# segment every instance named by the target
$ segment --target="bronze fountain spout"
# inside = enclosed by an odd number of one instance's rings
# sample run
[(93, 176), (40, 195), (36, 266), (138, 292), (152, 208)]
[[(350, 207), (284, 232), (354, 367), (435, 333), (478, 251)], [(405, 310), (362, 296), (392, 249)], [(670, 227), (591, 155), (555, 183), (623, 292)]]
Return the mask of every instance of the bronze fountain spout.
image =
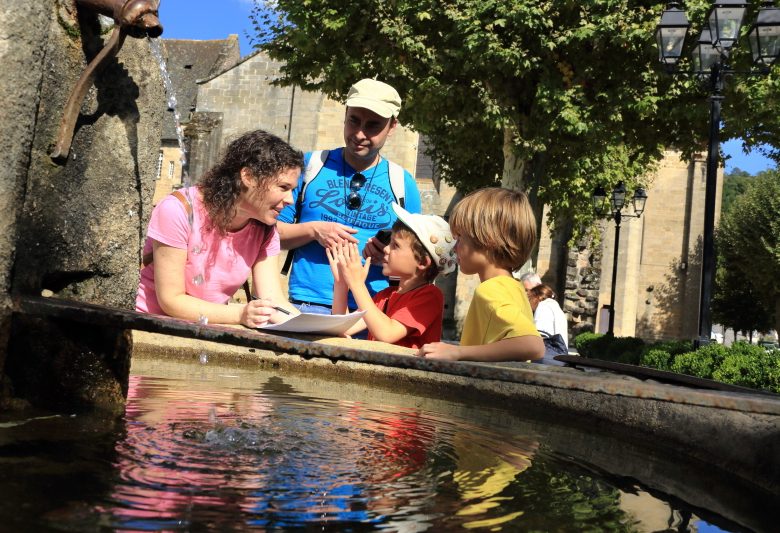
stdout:
[(81, 106), (95, 75), (109, 60), (117, 55), (127, 35), (137, 38), (147, 37), (156, 38), (162, 34), (163, 29), (158, 17), (159, 0), (74, 0), (79, 9), (88, 9), (113, 19), (116, 25), (106, 45), (87, 66), (74, 87), (65, 106), (54, 148), (50, 157), (56, 161), (66, 160), (70, 150), (75, 125)]

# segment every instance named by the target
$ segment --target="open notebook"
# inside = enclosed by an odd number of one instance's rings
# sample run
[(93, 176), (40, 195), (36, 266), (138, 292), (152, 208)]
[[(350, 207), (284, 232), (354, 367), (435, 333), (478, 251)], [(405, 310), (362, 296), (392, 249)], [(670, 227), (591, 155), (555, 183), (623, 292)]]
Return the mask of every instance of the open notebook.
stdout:
[(344, 315), (327, 315), (307, 313), (302, 313), (292, 317), (282, 323), (267, 325), (257, 328), (263, 330), (281, 331), (318, 334), (327, 334), (338, 336), (343, 334), (364, 316), (365, 311), (357, 311), (352, 313)]

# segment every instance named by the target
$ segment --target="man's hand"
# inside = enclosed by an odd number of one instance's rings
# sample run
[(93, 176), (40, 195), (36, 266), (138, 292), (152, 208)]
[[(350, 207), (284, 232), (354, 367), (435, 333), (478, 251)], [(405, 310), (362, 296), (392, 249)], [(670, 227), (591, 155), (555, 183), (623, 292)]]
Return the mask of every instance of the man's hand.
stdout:
[(442, 342), (435, 342), (433, 343), (424, 344), (419, 350), (417, 356), (433, 359), (451, 360), (455, 361), (460, 360), (461, 354), (460, 346)]
[(336, 244), (343, 243), (358, 243), (357, 239), (353, 236), (358, 230), (335, 222), (326, 222), (311, 222), (315, 237), (319, 244), (326, 249)]
[(381, 264), (384, 259), (384, 251), (385, 245), (373, 236), (367, 240), (363, 250), (362, 256), (367, 259), (371, 259), (374, 264)]

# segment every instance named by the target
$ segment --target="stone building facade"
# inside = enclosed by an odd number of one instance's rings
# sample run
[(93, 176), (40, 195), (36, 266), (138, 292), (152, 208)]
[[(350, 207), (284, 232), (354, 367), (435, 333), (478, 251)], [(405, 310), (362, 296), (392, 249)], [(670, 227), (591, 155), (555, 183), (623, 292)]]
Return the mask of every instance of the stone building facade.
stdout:
[[(682, 161), (675, 151), (667, 151), (651, 181), (645, 210), (640, 218), (624, 218), (621, 227), (616, 285), (614, 332), (616, 336), (635, 336), (650, 340), (675, 339), (695, 339), (698, 335), (698, 321), (706, 175), (706, 161), (700, 157), (688, 162)], [(602, 223), (602, 241), (594, 247), (592, 243), (582, 242), (570, 249), (566, 267), (565, 294), (562, 305), (570, 318), (572, 332), (591, 330), (605, 333), (609, 319), (612, 273), (612, 260), (615, 248), (615, 223), (611, 221)], [(558, 284), (556, 257), (549, 232), (543, 232), (537, 268), (545, 281), (552, 285)], [(719, 171), (715, 214), (720, 213), (723, 171)]]
[[(269, 58), (262, 52), (258, 51), (243, 58), (230, 68), (198, 81), (196, 108), (186, 135), (196, 140), (192, 148), (190, 173), (194, 178), (216, 161), (213, 146), (223, 147), (232, 139), (247, 131), (260, 128), (274, 133), (303, 151), (343, 146), (343, 122), (346, 106), (318, 92), (304, 91), (296, 87), (279, 87), (273, 84), (278, 77), (282, 64)], [(418, 134), (401, 125), (389, 139), (382, 154), (414, 173), (417, 157)], [(203, 124), (202, 115), (207, 113), (213, 119), (207, 124)]]

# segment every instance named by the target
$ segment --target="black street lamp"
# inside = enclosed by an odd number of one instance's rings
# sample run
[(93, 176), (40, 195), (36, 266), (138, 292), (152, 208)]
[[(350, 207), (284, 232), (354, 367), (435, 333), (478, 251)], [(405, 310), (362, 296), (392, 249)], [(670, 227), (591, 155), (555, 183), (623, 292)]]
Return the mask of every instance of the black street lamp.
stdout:
[[(699, 316), (698, 345), (709, 344), (712, 327), (711, 302), (715, 267), (714, 228), (721, 107), (725, 76), (737, 74), (728, 64), (731, 50), (739, 38), (743, 20), (749, 3), (744, 0), (722, 0), (714, 2), (707, 16), (707, 21), (694, 47), (692, 60), (693, 74), (708, 80), (710, 92), (710, 121), (706, 176), (703, 247)], [(758, 11), (756, 21), (748, 32), (754, 65), (759, 69), (753, 73), (767, 74), (780, 53), (780, 9), (773, 7), (773, 1), (764, 1)], [(688, 28), (687, 18), (677, 2), (669, 2), (656, 29), (656, 38), (659, 49), (659, 60), (668, 72), (675, 73), (682, 53), (683, 44)]]
[(592, 198), (594, 209), (598, 216), (612, 218), (615, 222), (615, 237), (613, 259), (610, 301), (610, 310), (607, 335), (614, 335), (615, 300), (619, 243), (621, 222), (623, 217), (639, 218), (644, 210), (647, 199), (647, 195), (644, 189), (637, 188), (632, 199), (634, 214), (622, 213), (626, 203), (626, 190), (623, 182), (619, 182), (612, 191), (608, 201), (604, 187), (598, 187), (594, 192)]

